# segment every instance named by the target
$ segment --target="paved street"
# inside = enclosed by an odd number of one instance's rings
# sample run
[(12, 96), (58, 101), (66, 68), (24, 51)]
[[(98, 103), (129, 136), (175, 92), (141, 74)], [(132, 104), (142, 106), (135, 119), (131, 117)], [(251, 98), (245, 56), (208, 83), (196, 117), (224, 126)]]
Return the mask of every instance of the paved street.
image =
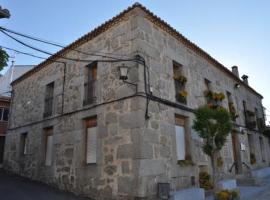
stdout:
[(23, 178), (13, 175), (8, 174), (0, 170), (0, 200), (89, 200), (89, 199), (78, 197), (70, 193), (63, 192), (44, 184), (31, 181), (27, 179)]
[[(0, 200), (19, 200), (17, 199), (24, 200), (89, 200), (89, 199), (76, 196), (70, 193), (60, 191), (54, 188), (44, 184), (31, 181), (27, 179), (23, 178), (13, 175), (8, 174), (0, 170)], [(240, 187), (241, 195), (242, 196), (241, 200), (270, 200), (270, 179), (268, 177), (267, 182), (264, 186), (260, 187)], [(212, 199), (211, 197), (206, 199)]]

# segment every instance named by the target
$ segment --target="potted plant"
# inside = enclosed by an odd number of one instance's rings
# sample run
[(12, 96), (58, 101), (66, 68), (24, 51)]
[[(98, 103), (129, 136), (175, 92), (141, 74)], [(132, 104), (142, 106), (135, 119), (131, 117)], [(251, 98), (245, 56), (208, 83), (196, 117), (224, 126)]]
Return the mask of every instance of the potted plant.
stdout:
[(188, 94), (187, 91), (183, 90), (181, 90), (177, 95), (177, 100), (182, 103), (186, 103), (188, 101), (186, 99)]
[(187, 78), (185, 76), (181, 75), (176, 76), (176, 75), (172, 78), (175, 78), (173, 79), (181, 83), (182, 85), (186, 83), (187, 82)]

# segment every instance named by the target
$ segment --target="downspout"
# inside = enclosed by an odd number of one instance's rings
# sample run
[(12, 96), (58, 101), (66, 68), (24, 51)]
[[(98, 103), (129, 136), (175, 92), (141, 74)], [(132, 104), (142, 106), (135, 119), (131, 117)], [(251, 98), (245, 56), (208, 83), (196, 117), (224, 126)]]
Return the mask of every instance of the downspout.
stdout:
[(65, 89), (66, 75), (66, 62), (63, 62), (64, 66), (63, 73), (63, 80), (62, 95), (62, 109), (61, 107), (62, 111), (62, 115), (64, 112), (64, 99)]

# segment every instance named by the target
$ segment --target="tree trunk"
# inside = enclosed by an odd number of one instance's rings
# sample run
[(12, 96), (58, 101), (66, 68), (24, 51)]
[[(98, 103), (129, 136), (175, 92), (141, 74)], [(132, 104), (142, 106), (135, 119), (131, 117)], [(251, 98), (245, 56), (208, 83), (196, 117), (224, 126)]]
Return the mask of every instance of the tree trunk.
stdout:
[(216, 189), (218, 179), (217, 174), (216, 159), (216, 152), (214, 152), (210, 158), (211, 160), (212, 173), (213, 189), (216, 190), (217, 188)]

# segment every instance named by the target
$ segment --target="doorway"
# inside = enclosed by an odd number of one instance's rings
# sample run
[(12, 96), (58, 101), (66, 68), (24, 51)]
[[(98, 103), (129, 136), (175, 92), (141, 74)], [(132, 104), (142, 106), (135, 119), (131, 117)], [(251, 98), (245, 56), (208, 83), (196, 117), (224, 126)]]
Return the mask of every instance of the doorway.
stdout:
[(5, 140), (5, 136), (0, 136), (0, 165), (3, 161), (4, 151)]
[(240, 149), (240, 145), (237, 133), (238, 132), (234, 131), (231, 134), (232, 139), (233, 153), (234, 162), (235, 168), (235, 174), (241, 174), (242, 172), (242, 165)]

